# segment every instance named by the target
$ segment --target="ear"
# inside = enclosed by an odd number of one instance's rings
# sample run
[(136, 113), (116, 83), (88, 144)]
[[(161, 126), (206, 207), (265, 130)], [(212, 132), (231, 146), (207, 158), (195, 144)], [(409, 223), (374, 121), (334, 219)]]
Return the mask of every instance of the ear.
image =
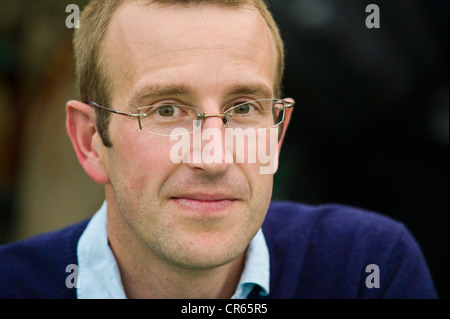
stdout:
[(107, 153), (102, 151), (103, 146), (100, 137), (96, 128), (95, 111), (93, 107), (84, 103), (73, 100), (66, 103), (66, 127), (68, 135), (73, 145), (77, 157), (81, 165), (87, 174), (96, 182), (103, 185), (109, 183), (109, 178), (106, 169), (102, 160), (102, 154)]
[[(293, 107), (286, 109), (285, 118), (283, 125), (283, 130), (280, 138), (278, 144), (278, 154), (280, 154), (282, 144), (288, 127), (292, 116), (293, 111)], [(295, 102), (293, 99), (289, 98), (286, 99), (286, 100), (295, 104)]]

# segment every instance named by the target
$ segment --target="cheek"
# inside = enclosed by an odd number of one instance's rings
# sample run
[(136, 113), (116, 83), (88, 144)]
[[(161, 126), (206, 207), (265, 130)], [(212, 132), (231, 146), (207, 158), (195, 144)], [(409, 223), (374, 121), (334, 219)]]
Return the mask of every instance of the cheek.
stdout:
[(240, 170), (244, 175), (250, 186), (251, 190), (251, 198), (249, 204), (250, 211), (259, 212), (266, 211), (270, 203), (272, 194), (273, 186), (273, 174), (262, 174), (261, 172), (267, 165), (259, 162), (255, 164), (247, 163), (241, 164), (237, 164)]
[(253, 198), (254, 202), (261, 206), (259, 207), (268, 207), (270, 203), (272, 194), (273, 186), (273, 175), (265, 174), (260, 174), (259, 169), (254, 172), (250, 182), (253, 186)]
[(110, 151), (109, 159), (110, 175), (114, 176), (111, 180), (113, 188), (121, 187), (122, 191), (129, 194), (134, 197), (145, 192), (152, 197), (156, 195), (165, 179), (170, 175), (175, 166), (170, 159), (170, 151), (171, 145), (168, 143), (167, 138), (154, 135), (138, 130), (128, 130), (123, 129), (117, 134), (111, 134), (111, 138), (113, 146)]
[(258, 134), (256, 150), (257, 164), (247, 164), (245, 168), (247, 177), (252, 188), (252, 197), (253, 202), (257, 207), (256, 211), (267, 211), (271, 200), (273, 188), (273, 178), (278, 166), (278, 130), (268, 131), (264, 133)]

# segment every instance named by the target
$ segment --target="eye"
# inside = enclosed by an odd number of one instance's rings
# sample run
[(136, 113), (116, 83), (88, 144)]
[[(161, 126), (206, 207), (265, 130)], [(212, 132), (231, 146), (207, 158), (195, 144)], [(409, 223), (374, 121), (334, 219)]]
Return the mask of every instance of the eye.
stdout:
[(175, 105), (165, 105), (157, 107), (156, 112), (158, 114), (163, 117), (171, 117), (177, 114), (179, 110)]
[(236, 114), (240, 114), (242, 115), (250, 113), (253, 111), (254, 111), (255, 107), (249, 102), (248, 103), (244, 103), (238, 104), (234, 107), (233, 112)]

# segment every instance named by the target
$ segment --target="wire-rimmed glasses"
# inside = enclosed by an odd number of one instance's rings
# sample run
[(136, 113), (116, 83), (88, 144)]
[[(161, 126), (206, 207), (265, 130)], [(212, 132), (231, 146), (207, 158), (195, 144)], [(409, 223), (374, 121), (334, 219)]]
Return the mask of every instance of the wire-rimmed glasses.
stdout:
[(286, 109), (294, 107), (295, 103), (293, 99), (286, 98), (284, 99), (261, 99), (236, 103), (221, 114), (207, 114), (199, 109), (194, 107), (172, 103), (162, 103), (148, 106), (138, 107), (136, 113), (117, 111), (98, 104), (92, 101), (88, 103), (89, 105), (106, 110), (112, 113), (139, 119), (139, 129), (153, 134), (165, 136), (172, 136), (174, 131), (178, 132), (183, 131), (187, 134), (199, 130), (206, 119), (212, 117), (217, 117), (221, 118), (225, 127), (247, 129), (253, 129), (257, 131), (275, 127), (281, 124), (285, 121)]

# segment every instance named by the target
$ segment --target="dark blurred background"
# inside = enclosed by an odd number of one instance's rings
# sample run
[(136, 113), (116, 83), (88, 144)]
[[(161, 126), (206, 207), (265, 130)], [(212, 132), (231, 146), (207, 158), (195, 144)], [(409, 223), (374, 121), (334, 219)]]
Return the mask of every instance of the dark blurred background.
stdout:
[[(274, 198), (299, 201), (311, 204), (331, 202), (348, 204), (380, 212), (404, 223), (416, 238), (424, 253), (440, 296), (447, 299), (449, 295), (449, 178), (448, 171), (449, 149), (449, 92), (448, 61), (449, 0), (271, 0), (271, 6), (286, 43), (285, 95), (296, 99), (297, 104), (281, 155), (280, 168), (275, 177)], [(65, 28), (66, 6), (73, 3), (83, 7), (87, 1), (53, 0), (0, 0), (0, 244), (59, 227), (90, 216), (103, 201), (103, 190), (88, 178), (79, 165), (65, 132), (65, 101), (77, 97), (73, 84), (73, 64), (70, 40), (72, 30)], [(381, 29), (366, 28), (366, 6), (372, 3), (378, 4), (381, 14)]]

